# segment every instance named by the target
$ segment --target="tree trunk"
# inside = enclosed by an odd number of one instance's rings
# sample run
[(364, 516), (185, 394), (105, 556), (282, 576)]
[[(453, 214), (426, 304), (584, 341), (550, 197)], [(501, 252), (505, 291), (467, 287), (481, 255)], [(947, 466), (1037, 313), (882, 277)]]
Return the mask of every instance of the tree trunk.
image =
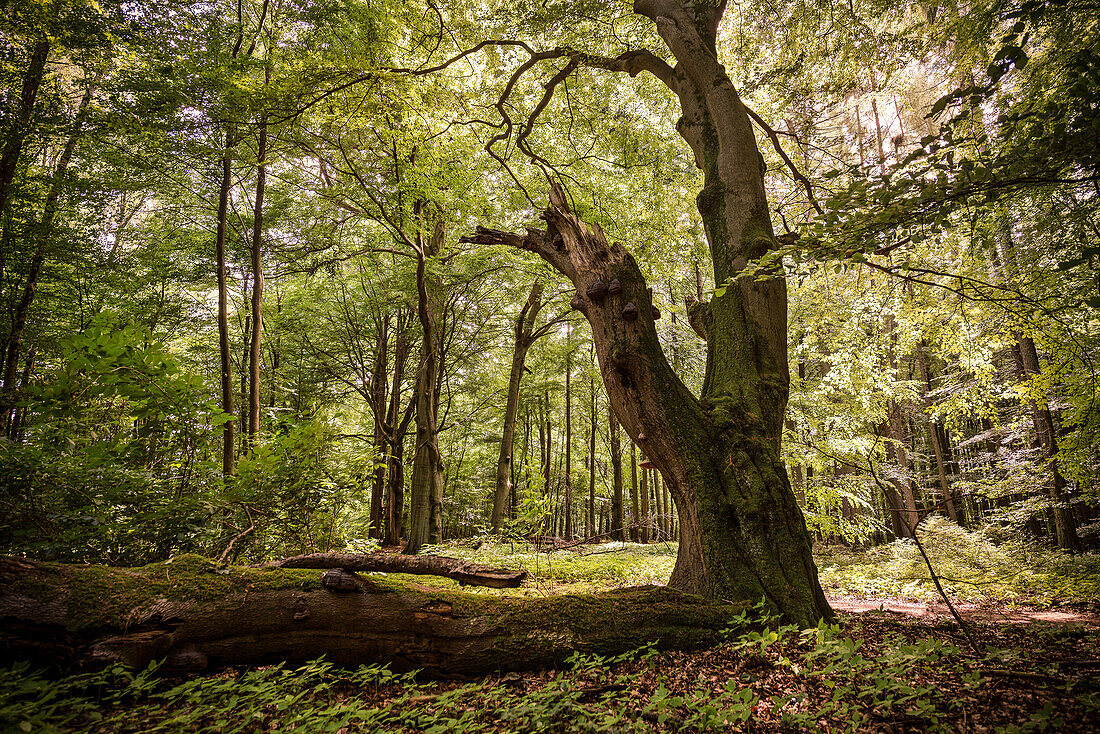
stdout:
[(384, 508), (384, 544), (394, 546), (400, 543), (404, 493), (404, 442), (408, 424), (415, 406), (415, 399), (411, 400), (402, 414), (402, 384), (408, 357), (408, 340), (407, 336), (408, 318), (407, 311), (402, 309), (397, 313), (395, 331), (394, 368), (386, 420), (387, 440), (389, 451), (387, 457), (387, 484)]
[[(786, 397), (785, 296), (780, 282), (749, 280), (735, 283), (710, 304), (714, 328), (708, 341), (708, 365), (702, 401), (693, 396), (667, 363), (657, 337), (651, 295), (633, 258), (618, 244), (609, 245), (598, 228), (593, 230), (571, 213), (562, 190), (554, 188), (545, 216), (549, 230), (516, 235), (479, 228), (472, 241), (488, 244), (506, 244), (536, 252), (572, 281), (578, 292), (571, 303), (589, 319), (608, 399), (629, 435), (659, 467), (671, 489), (680, 520), (680, 544), (670, 586), (711, 598), (758, 600), (764, 596), (787, 620), (807, 625), (833, 616), (819, 585), (802, 514), (795, 501), (778, 448)], [(761, 255), (765, 246), (756, 241), (736, 255), (723, 234), (741, 215), (727, 207), (725, 198), (704, 190), (699, 202), (712, 237), (717, 282), (726, 283), (741, 257)], [(753, 220), (739, 223), (739, 228), (762, 238), (768, 228), (766, 201)], [(618, 279), (622, 292), (607, 296), (587, 288), (593, 282), (609, 283)], [(760, 177), (758, 157), (753, 159), (755, 177)]]
[(34, 43), (30, 48), (27, 70), (24, 75), (21, 93), (17, 104), (12, 112), (10, 126), (4, 131), (5, 137), (3, 152), (0, 156), (0, 218), (5, 213), (12, 183), (30, 124), (39, 89), (44, 77), (46, 63), (50, 48), (50, 41), (42, 40)]
[(514, 334), (514, 347), (508, 386), (501, 443), (497, 467), (496, 483), (491, 520), (492, 532), (499, 532), (505, 509), (512, 486), (513, 448), (516, 422), (519, 406), (520, 386), (524, 371), (527, 353), (535, 338), (535, 323), (542, 306), (541, 300), (543, 287), (541, 281), (536, 281), (532, 286), (529, 296), (515, 321)]
[(386, 459), (388, 448), (388, 437), (386, 427), (388, 354), (389, 354), (389, 332), (391, 315), (387, 312), (377, 321), (378, 335), (370, 388), (370, 404), (375, 425), (373, 437), (373, 444), (375, 459), (372, 475), (370, 520), (369, 537), (382, 539), (384, 535), (383, 513), (386, 475)]
[(232, 156), (236, 143), (232, 130), (227, 131), (221, 162), (222, 172), (219, 190), (219, 200), (217, 214), (216, 247), (216, 263), (218, 286), (218, 307), (217, 320), (219, 339), (220, 376), (221, 390), (221, 407), (226, 419), (223, 424), (222, 457), (222, 473), (227, 477), (235, 474), (235, 416), (233, 393), (233, 381), (228, 322), (228, 292), (226, 258), (226, 241), (229, 198), (232, 182)]
[[(937, 475), (941, 493), (941, 499), (950, 519), (965, 526), (965, 519), (959, 511), (953, 492), (947, 477), (948, 455), (949, 447), (947, 446), (940, 421), (929, 415), (928, 422), (929, 435), (933, 447), (936, 464)], [(923, 385), (923, 398), (927, 408), (931, 410), (932, 402), (930, 395), (932, 388), (930, 370), (926, 353), (927, 346), (925, 340), (921, 339), (917, 343), (916, 347), (918, 364)]]
[(552, 666), (578, 651), (612, 656), (654, 641), (663, 649), (688, 649), (716, 644), (733, 616), (744, 611), (743, 605), (715, 604), (661, 586), (624, 589), (591, 596), (560, 596), (547, 599), (506, 598), (415, 586), (392, 577), (363, 577), (341, 572), (269, 568), (218, 568), (212, 561), (186, 554), (166, 563), (134, 569), (40, 564), (22, 559), (0, 558), (0, 651), (0, 660), (32, 659), (37, 663), (65, 668), (103, 666), (119, 661), (140, 669), (153, 660), (166, 659), (166, 670), (199, 670), (226, 666), (301, 663), (320, 657), (342, 666), (389, 663), (397, 671), (419, 669), (432, 676), (469, 675)]
[[(267, 166), (266, 161), (268, 128), (266, 111), (260, 117), (257, 155), (258, 165), (251, 250), (252, 289), (251, 310), (251, 330), (249, 356), (249, 377), (247, 439), (249, 444), (253, 443), (260, 424), (260, 376), (263, 323), (263, 313), (264, 279), (262, 263), (263, 205)], [(266, 73), (270, 76), (270, 68)]]
[[(1049, 467), (1050, 479), (1047, 486), (1052, 505), (1056, 541), (1059, 547), (1073, 553), (1080, 550), (1080, 542), (1072, 509), (1068, 504), (1069, 498), (1065, 479), (1058, 468), (1057, 459), (1058, 449), (1053, 419), (1050, 409), (1045, 403), (1033, 399), (1031, 404), (1033, 424), (1038, 443), (1042, 449)], [(1021, 333), (1018, 337), (1017, 347), (1020, 357), (1020, 365), (1022, 369), (1022, 378), (1029, 379), (1039, 374), (1041, 369), (1034, 341), (1029, 337)]]
[(640, 486), (641, 504), (641, 523), (640, 542), (647, 545), (650, 541), (650, 532), (652, 525), (652, 521), (650, 515), (650, 497), (648, 477), (649, 477), (649, 469), (643, 466), (642, 469)]
[(597, 397), (594, 382), (590, 379), (590, 419), (588, 428), (589, 438), (589, 451), (588, 455), (589, 475), (589, 497), (587, 511), (587, 520), (586, 537), (593, 537), (599, 533), (596, 527), (595, 496), (595, 454), (597, 423)]
[[(442, 249), (444, 231), (441, 217), (433, 215), (434, 223), (431, 235), (426, 239), (418, 233), (417, 262), (418, 313), (422, 330), (421, 359), (416, 382), (416, 446), (414, 452), (408, 539), (405, 554), (416, 554), (424, 544), (438, 544), (442, 539), (442, 463), (438, 442), (438, 405), (437, 394), (439, 373), (442, 367), (439, 326), (442, 315), (442, 285), (438, 275), (429, 271), (428, 262), (439, 255)], [(423, 214), (422, 206), (418, 204), (418, 215)]]
[(631, 465), (631, 526), (630, 531), (631, 541), (636, 543), (641, 542), (641, 514), (639, 502), (639, 492), (638, 471), (637, 452), (636, 445), (631, 441), (631, 451), (630, 455)]
[(622, 455), (618, 423), (613, 410), (608, 405), (608, 417), (610, 452), (613, 476), (613, 484), (610, 517), (610, 530), (612, 539), (622, 542), (627, 540), (624, 529), (623, 510), (624, 492), (622, 470)]
[(565, 430), (564, 467), (564, 506), (563, 510), (564, 518), (563, 536), (567, 539), (572, 539), (574, 534), (572, 512), (572, 500), (571, 447), (572, 443), (571, 402), (572, 397), (571, 384), (571, 361), (572, 351), (566, 354)]

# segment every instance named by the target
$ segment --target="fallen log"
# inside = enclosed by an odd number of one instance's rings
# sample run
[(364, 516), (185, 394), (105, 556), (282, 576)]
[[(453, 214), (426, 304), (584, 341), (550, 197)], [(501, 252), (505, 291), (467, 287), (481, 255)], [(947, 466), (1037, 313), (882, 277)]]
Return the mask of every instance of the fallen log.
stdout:
[(497, 569), (446, 557), (376, 553), (370, 554), (316, 553), (290, 557), (268, 563), (263, 565), (292, 569), (321, 569), (340, 568), (348, 571), (397, 573), (440, 576), (458, 580), (461, 584), (496, 588), (518, 588), (528, 576), (527, 570)]
[(496, 671), (531, 669), (556, 665), (576, 650), (611, 656), (656, 641), (661, 648), (689, 649), (714, 644), (741, 606), (714, 603), (664, 587), (639, 587), (593, 595), (526, 598), (430, 588), (403, 576), (363, 577), (343, 571), (282, 568), (219, 568), (213, 561), (194, 555), (138, 568), (63, 565), (0, 557), (0, 660), (28, 659), (62, 668), (102, 666), (119, 660), (137, 668), (163, 658), (168, 668), (195, 670), (235, 665), (307, 661), (321, 656), (343, 666), (388, 662), (397, 671), (420, 669), (433, 676), (473, 675)]

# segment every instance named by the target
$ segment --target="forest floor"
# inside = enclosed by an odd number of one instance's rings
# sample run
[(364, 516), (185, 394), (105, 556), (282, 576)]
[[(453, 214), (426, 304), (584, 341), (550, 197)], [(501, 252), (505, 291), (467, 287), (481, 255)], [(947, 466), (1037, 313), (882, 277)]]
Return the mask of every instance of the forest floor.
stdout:
[[(644, 732), (669, 731), (786, 732), (1100, 732), (1100, 557), (1071, 558), (1029, 545), (935, 524), (921, 538), (967, 627), (960, 628), (934, 590), (922, 561), (910, 542), (859, 550), (832, 547), (816, 549), (820, 576), (841, 622), (803, 631), (780, 625), (760, 609), (733, 620), (723, 645), (699, 651), (671, 652), (645, 648), (613, 658), (577, 654), (558, 669), (488, 676), (473, 680), (427, 681), (374, 666), (347, 672), (321, 661), (299, 668), (241, 668), (185, 679), (163, 678), (152, 669), (136, 674), (121, 667), (57, 680), (21, 667), (0, 670), (0, 732), (430, 732)], [(663, 581), (675, 560), (675, 545), (603, 543), (541, 553), (524, 544), (438, 547), (437, 552), (491, 564), (528, 567), (533, 578), (522, 590), (477, 590), (478, 593), (544, 596)], [(447, 579), (432, 579), (427, 585), (451, 589)]]

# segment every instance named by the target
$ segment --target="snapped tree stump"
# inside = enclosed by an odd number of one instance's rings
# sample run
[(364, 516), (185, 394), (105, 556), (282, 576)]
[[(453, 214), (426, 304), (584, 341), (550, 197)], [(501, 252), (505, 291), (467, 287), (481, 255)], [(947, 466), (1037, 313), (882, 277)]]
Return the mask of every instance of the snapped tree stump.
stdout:
[(420, 669), (434, 676), (468, 675), (551, 666), (577, 651), (614, 655), (656, 640), (661, 648), (686, 649), (714, 644), (740, 607), (706, 602), (700, 598), (663, 587), (641, 587), (590, 595), (530, 599), (429, 588), (395, 576), (361, 576), (347, 572), (269, 567), (219, 569), (212, 561), (196, 556), (181, 556), (171, 561), (132, 569), (42, 563), (0, 557), (0, 656), (6, 660), (25, 659), (61, 667), (91, 667), (121, 661), (138, 668), (162, 657), (170, 668), (195, 670), (233, 665), (307, 661), (321, 656), (342, 666), (388, 662), (397, 671)]

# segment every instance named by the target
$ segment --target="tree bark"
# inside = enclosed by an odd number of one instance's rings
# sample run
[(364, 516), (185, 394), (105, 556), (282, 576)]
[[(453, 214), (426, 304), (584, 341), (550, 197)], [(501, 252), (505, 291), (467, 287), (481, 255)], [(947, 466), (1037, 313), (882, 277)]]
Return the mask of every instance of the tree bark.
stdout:
[(608, 405), (608, 417), (610, 452), (613, 476), (613, 485), (610, 518), (610, 532), (613, 539), (622, 542), (627, 540), (624, 528), (623, 510), (624, 494), (622, 466), (622, 455), (618, 423), (613, 410)]
[[(441, 369), (441, 344), (439, 329), (442, 312), (441, 283), (438, 275), (429, 271), (429, 261), (437, 257), (442, 249), (444, 234), (442, 219), (437, 214), (430, 217), (435, 222), (428, 239), (418, 233), (417, 262), (418, 314), (422, 330), (421, 359), (416, 382), (416, 436), (409, 515), (409, 531), (405, 553), (415, 555), (424, 544), (438, 544), (442, 539), (442, 463), (438, 442), (438, 380)], [(418, 215), (423, 215), (422, 206), (418, 204)]]
[(597, 397), (594, 383), (590, 378), (590, 418), (588, 427), (589, 439), (588, 465), (589, 471), (588, 483), (589, 495), (587, 511), (587, 522), (586, 531), (587, 537), (593, 537), (598, 534), (596, 527), (595, 496), (595, 454), (597, 423)]
[(415, 396), (402, 412), (402, 384), (408, 358), (408, 341), (407, 332), (409, 315), (406, 310), (399, 310), (396, 320), (395, 332), (394, 367), (386, 424), (388, 448), (386, 494), (384, 508), (384, 544), (393, 546), (400, 543), (404, 493), (404, 443), (408, 425), (415, 407)]
[[(470, 240), (486, 244), (506, 244), (536, 252), (572, 281), (578, 292), (572, 303), (589, 321), (608, 398), (620, 422), (665, 476), (678, 509), (681, 541), (670, 586), (711, 598), (757, 600), (764, 596), (787, 620), (808, 625), (833, 616), (819, 585), (804, 520), (791, 491), (778, 449), (787, 382), (785, 338), (785, 300), (774, 282), (737, 282), (711, 304), (716, 331), (708, 341), (708, 371), (703, 400), (694, 398), (666, 361), (657, 337), (650, 291), (633, 258), (618, 244), (608, 244), (601, 231), (589, 227), (571, 213), (563, 193), (555, 187), (545, 215), (549, 230), (517, 235), (480, 228)], [(715, 247), (717, 282), (727, 282), (735, 259), (724, 247)], [(620, 281), (621, 293), (594, 299), (586, 296), (589, 283), (614, 280)], [(708, 204), (704, 218), (717, 228)]]
[(745, 606), (713, 603), (663, 587), (641, 587), (588, 596), (569, 595), (542, 599), (506, 598), (415, 586), (391, 577), (359, 577), (353, 574), (272, 568), (217, 568), (213, 562), (194, 556), (181, 556), (167, 563), (135, 569), (41, 564), (23, 559), (0, 558), (0, 661), (29, 660), (62, 668), (106, 666), (119, 660), (137, 669), (163, 658), (168, 670), (199, 670), (227, 666), (306, 662), (321, 657), (342, 666), (389, 663), (397, 671), (419, 669), (432, 676), (471, 675), (546, 667), (559, 663), (576, 651), (614, 655), (654, 641), (663, 649), (691, 649), (720, 642), (721, 632)]
[(516, 421), (519, 408), (520, 387), (528, 351), (537, 338), (535, 324), (542, 305), (542, 283), (538, 280), (533, 284), (527, 300), (515, 321), (513, 354), (509, 379), (501, 444), (498, 460), (494, 500), (491, 518), (491, 525), (494, 532), (499, 532), (512, 484), (513, 449)]
[(268, 129), (266, 112), (262, 112), (260, 118), (257, 154), (258, 166), (251, 249), (252, 288), (251, 311), (251, 330), (249, 356), (249, 380), (247, 433), (249, 445), (253, 442), (260, 426), (260, 377), (263, 315), (264, 278), (262, 265), (263, 203), (265, 190), (267, 165), (266, 161)]
[[(1068, 505), (1069, 498), (1065, 479), (1058, 468), (1057, 461), (1058, 448), (1052, 414), (1048, 406), (1042, 402), (1033, 399), (1031, 409), (1034, 428), (1038, 443), (1042, 450), (1049, 467), (1050, 479), (1047, 486), (1052, 508), (1055, 530), (1055, 538), (1059, 547), (1073, 553), (1080, 550), (1080, 541), (1072, 509)], [(1041, 370), (1037, 351), (1033, 339), (1021, 333), (1018, 337), (1017, 349), (1019, 353), (1022, 377), (1030, 379), (1039, 374)]]
[[(943, 503), (950, 519), (965, 526), (965, 516), (960, 512), (950, 484), (947, 477), (948, 455), (949, 450), (941, 423), (930, 415), (928, 419), (928, 429), (935, 456), (937, 475)], [(923, 397), (926, 407), (930, 410), (932, 406), (930, 394), (932, 392), (931, 375), (926, 352), (927, 348), (925, 340), (921, 338), (916, 345), (918, 364), (923, 385)]]
[(370, 521), (369, 537), (380, 539), (384, 537), (383, 511), (386, 475), (386, 459), (388, 448), (388, 438), (386, 428), (388, 355), (389, 353), (389, 332), (391, 315), (387, 313), (377, 320), (378, 340), (376, 347), (370, 387), (370, 403), (375, 425), (373, 440), (373, 446), (375, 453), (375, 463), (372, 474)]
[(630, 454), (631, 468), (631, 525), (630, 529), (631, 541), (636, 543), (641, 542), (641, 514), (639, 500), (638, 466), (636, 445), (631, 440), (631, 450)]
[(571, 382), (571, 360), (572, 352), (570, 351), (566, 356), (565, 426), (564, 469), (564, 504), (563, 509), (564, 521), (563, 536), (570, 541), (574, 537), (572, 503), (573, 495), (571, 456), (572, 435), (571, 408), (572, 397)]
[(640, 542), (647, 545), (650, 541), (650, 533), (652, 526), (650, 511), (649, 470), (643, 466), (642, 469), (640, 485), (641, 505), (641, 521)]
[(218, 327), (221, 395), (221, 408), (226, 417), (222, 431), (222, 473), (227, 477), (235, 474), (235, 414), (233, 394), (233, 381), (228, 322), (228, 291), (226, 257), (226, 243), (229, 197), (232, 186), (232, 155), (237, 143), (231, 129), (226, 132), (225, 145), (222, 152), (216, 237), (216, 264), (218, 287), (218, 304), (217, 323)]

